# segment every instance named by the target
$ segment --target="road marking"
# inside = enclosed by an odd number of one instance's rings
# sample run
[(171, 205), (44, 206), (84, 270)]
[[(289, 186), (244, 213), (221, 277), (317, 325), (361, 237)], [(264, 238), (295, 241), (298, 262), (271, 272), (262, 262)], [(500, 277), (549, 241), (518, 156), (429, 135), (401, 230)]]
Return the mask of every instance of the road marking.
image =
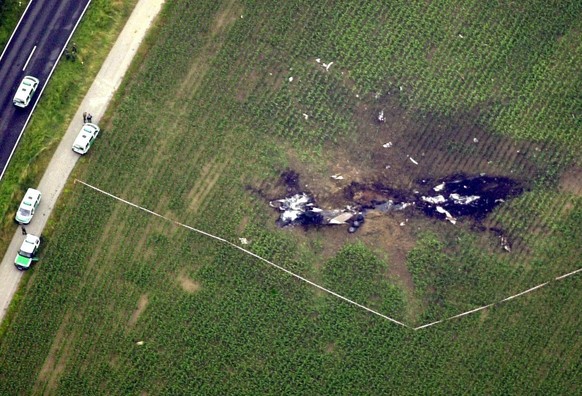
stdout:
[(38, 46), (34, 46), (24, 66), (22, 70), (23, 71), (25, 70), (29, 62), (35, 51), (37, 47)]
[(86, 5), (78, 19), (69, 36), (66, 42), (56, 60), (48, 76), (34, 102), (31, 110), (20, 133), (16, 142), (13, 147), (4, 167), (0, 173), (0, 179), (1, 181), (8, 167), (8, 166), (22, 136), (43, 93), (45, 88), (60, 60), (65, 49), (79, 24), (86, 12), (92, 0), (89, 0)]

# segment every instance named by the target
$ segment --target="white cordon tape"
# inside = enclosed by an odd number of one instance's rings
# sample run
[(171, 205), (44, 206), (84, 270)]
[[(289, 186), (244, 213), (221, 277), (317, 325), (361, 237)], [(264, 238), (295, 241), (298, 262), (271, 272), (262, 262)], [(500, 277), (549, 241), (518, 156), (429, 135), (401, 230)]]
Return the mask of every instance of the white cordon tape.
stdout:
[(411, 327), (363, 305), (353, 301), (341, 295), (315, 283), (280, 266), (227, 240), (217, 236), (210, 234), (206, 232), (170, 219), (164, 216), (118, 197), (89, 184), (75, 178), (75, 183), (79, 182), (80, 183), (101, 193), (134, 207), (173, 223), (176, 225), (204, 235), (227, 244), (246, 253), (292, 276), (317, 288), (349, 303), (392, 322), (401, 326), (408, 328)]
[[(173, 223), (178, 226), (188, 229), (227, 244), (246, 253), (288, 274), (321, 290), (351, 304), (408, 329), (417, 330), (423, 329), (447, 321), (465, 316), (511, 300), (531, 292), (548, 285), (551, 281), (540, 284), (524, 291), (508, 297), (502, 300), (479, 307), (453, 316), (416, 327), (409, 326), (363, 305), (351, 300), (288, 270), (274, 263), (225, 239), (168, 218), (155, 212), (123, 199), (89, 184), (75, 178), (74, 183), (80, 183), (92, 189), (126, 204)], [(557, 281), (576, 274), (582, 271), (582, 267), (566, 274), (554, 278), (553, 281)]]

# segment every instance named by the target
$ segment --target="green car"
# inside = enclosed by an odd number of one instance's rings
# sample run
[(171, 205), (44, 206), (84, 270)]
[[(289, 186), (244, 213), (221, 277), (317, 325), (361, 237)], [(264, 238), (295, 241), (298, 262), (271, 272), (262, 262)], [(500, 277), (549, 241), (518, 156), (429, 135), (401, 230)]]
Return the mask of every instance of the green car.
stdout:
[(33, 262), (38, 261), (38, 257), (35, 257), (38, 251), (40, 244), (40, 238), (31, 234), (28, 234), (22, 244), (15, 259), (14, 263), (17, 269), (22, 271), (29, 269)]

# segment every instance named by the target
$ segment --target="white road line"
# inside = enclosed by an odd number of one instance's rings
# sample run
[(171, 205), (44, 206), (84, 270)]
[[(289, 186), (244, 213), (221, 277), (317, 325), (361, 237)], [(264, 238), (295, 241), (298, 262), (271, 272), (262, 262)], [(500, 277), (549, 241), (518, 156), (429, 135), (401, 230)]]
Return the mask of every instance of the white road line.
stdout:
[(0, 180), (2, 179), (7, 169), (13, 155), (23, 134), (42, 95), (55, 69), (58, 64), (61, 57), (70, 40), (75, 32), (78, 25), (82, 19), (88, 8), (92, 0), (89, 0), (86, 6), (79, 17), (68, 38), (66, 42), (58, 56), (52, 68), (35, 101), (24, 125), (19, 135), (17, 140), (14, 145), (5, 165), (0, 174)]
[(38, 46), (34, 46), (24, 66), (22, 70), (23, 71), (25, 70), (29, 62), (35, 51), (37, 47)]
[(13, 37), (17, 31), (19, 26), (26, 14), (30, 6), (33, 2), (35, 0), (31, 0), (28, 4), (17, 24), (3, 50), (2, 54), (0, 56), (0, 61), (1, 61), (7, 49), (10, 45), (11, 41)]

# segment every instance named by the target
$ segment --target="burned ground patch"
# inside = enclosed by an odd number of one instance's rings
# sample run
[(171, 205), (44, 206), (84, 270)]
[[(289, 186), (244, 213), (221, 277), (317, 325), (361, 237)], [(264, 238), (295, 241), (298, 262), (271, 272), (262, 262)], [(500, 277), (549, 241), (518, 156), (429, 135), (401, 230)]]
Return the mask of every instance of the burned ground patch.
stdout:
[[(547, 144), (518, 140), (487, 131), (481, 121), (481, 111), (476, 109), (451, 117), (403, 107), (399, 91), (352, 99), (352, 120), (355, 132), (338, 141), (323, 143), (323, 157), (312, 163), (300, 159), (296, 148), (287, 150), (290, 168), (281, 171), (279, 180), (264, 181), (260, 188), (251, 188), (269, 202), (306, 194), (307, 209), (300, 214), (297, 222), (279, 219), (278, 224), (284, 226), (299, 224), (308, 230), (323, 227), (320, 234), (324, 252), (331, 254), (343, 244), (358, 238), (380, 252), (385, 252), (393, 275), (403, 280), (408, 291), (414, 287), (406, 266), (407, 254), (417, 241), (418, 232), (432, 230), (447, 238), (448, 221), (479, 237), (474, 240), (482, 248), (496, 252), (510, 251), (513, 243), (524, 240), (520, 236), (506, 229), (489, 215), (507, 201), (520, 195), (563, 166), (555, 163), (557, 148)], [(328, 227), (329, 220), (346, 212), (352, 213), (353, 217), (341, 218), (345, 225)], [(354, 228), (353, 223), (358, 215), (365, 215), (364, 223)], [(520, 255), (528, 250), (525, 246), (511, 252)], [(433, 189), (443, 184), (447, 187), (439, 192)], [(281, 204), (275, 204), (276, 211), (281, 215)], [(347, 234), (351, 226), (355, 234)]]

